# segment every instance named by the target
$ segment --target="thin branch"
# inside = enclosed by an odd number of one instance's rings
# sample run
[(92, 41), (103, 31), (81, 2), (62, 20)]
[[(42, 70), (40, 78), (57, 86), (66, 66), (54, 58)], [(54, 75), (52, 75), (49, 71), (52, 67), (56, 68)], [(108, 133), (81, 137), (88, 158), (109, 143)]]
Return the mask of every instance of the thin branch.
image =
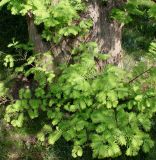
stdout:
[(153, 67), (152, 65), (151, 67), (146, 70), (138, 75), (128, 82), (128, 83), (132, 83), (137, 79), (146, 73), (150, 71)]
[(4, 105), (9, 102), (11, 102), (11, 100), (10, 100), (5, 97), (0, 97), (0, 106), (3, 105)]

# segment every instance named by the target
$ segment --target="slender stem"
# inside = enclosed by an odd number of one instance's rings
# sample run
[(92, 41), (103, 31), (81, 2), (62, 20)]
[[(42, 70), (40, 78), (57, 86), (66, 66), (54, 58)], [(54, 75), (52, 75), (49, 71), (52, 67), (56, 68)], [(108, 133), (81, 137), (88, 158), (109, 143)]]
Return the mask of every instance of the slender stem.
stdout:
[(152, 65), (151, 67), (146, 70), (138, 75), (128, 82), (128, 83), (132, 83), (137, 79), (146, 73), (150, 71), (153, 67)]

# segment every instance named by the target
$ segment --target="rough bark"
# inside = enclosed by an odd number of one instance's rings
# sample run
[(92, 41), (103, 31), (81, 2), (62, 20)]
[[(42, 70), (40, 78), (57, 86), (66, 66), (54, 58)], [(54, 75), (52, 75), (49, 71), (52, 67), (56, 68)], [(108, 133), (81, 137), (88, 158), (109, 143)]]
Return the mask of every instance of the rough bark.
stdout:
[[(102, 53), (110, 54), (111, 58), (106, 62), (109, 63), (114, 64), (120, 66), (121, 66), (122, 62), (121, 61), (122, 58), (121, 53), (122, 50), (121, 45), (121, 37), (122, 27), (123, 25), (114, 20), (113, 21), (110, 17), (111, 10), (116, 7), (119, 7), (123, 2), (119, 0), (118, 1), (110, 0), (107, 1), (106, 4), (102, 4), (100, 0), (89, 0), (88, 4), (88, 8), (89, 14), (93, 21), (93, 28), (91, 33), (91, 37), (90, 39), (95, 41), (98, 43), (99, 49)], [(101, 68), (103, 64), (104, 65), (105, 62), (100, 62)]]
[[(93, 21), (93, 27), (89, 37), (89, 40), (95, 41), (98, 43), (99, 49), (102, 53), (109, 54), (110, 54), (110, 58), (106, 61), (104, 62), (100, 61), (99, 63), (99, 67), (102, 68), (105, 64), (109, 63), (117, 65), (121, 67), (122, 67), (122, 56), (121, 52), (122, 50), (121, 43), (121, 39), (122, 27), (123, 25), (114, 20), (110, 18), (110, 14), (113, 8), (120, 7), (124, 2), (121, 0), (108, 0), (105, 5), (102, 3), (102, 0), (88, 0), (88, 11), (89, 17), (91, 17)], [(47, 51), (49, 49), (46, 45), (42, 40), (41, 36), (38, 32), (36, 27), (34, 23), (33, 17), (31, 13), (29, 13), (27, 17), (29, 37), (30, 41), (32, 41), (34, 45), (34, 50), (37, 52), (43, 53)], [(58, 61), (58, 63), (60, 63), (66, 58), (62, 58), (62, 57), (66, 57), (66, 55), (62, 55), (62, 49), (64, 49), (64, 45), (67, 49), (68, 45), (65, 43), (67, 45), (60, 44), (59, 49), (59, 51), (55, 45), (54, 44), (53, 50), (56, 55), (55, 51), (56, 49), (56, 52), (59, 52), (58, 56), (52, 58), (54, 58), (53, 62)], [(48, 59), (44, 59), (43, 63), (45, 63), (50, 60)], [(53, 69), (56, 68), (55, 66)]]
[(48, 51), (48, 48), (46, 44), (42, 41), (42, 37), (41, 36), (38, 32), (37, 28), (34, 23), (34, 19), (32, 13), (30, 12), (28, 12), (27, 17), (28, 32), (29, 36), (29, 40), (33, 43), (34, 47), (34, 51), (39, 53), (43, 53)]
[(34, 52), (39, 53), (41, 53), (41, 58), (40, 60), (41, 64), (40, 66), (44, 67), (48, 70), (46, 71), (51, 71), (53, 68), (53, 64), (52, 64), (53, 59), (51, 55), (48, 55), (44, 53), (48, 52), (50, 47), (48, 46), (46, 42), (43, 41), (41, 36), (38, 32), (37, 28), (34, 22), (33, 14), (30, 12), (28, 12), (27, 17), (28, 32), (29, 36), (29, 41), (33, 43), (34, 47)]

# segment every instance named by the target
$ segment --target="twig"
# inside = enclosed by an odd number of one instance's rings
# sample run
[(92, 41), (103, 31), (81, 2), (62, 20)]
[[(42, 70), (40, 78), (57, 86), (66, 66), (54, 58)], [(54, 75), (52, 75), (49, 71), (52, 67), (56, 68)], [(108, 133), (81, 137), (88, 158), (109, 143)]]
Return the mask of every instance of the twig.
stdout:
[(128, 83), (132, 83), (133, 82), (141, 76), (148, 72), (149, 71), (154, 67), (152, 66), (146, 70), (138, 75), (128, 82)]
[(0, 105), (6, 104), (6, 103), (11, 101), (9, 100), (5, 97), (0, 97)]

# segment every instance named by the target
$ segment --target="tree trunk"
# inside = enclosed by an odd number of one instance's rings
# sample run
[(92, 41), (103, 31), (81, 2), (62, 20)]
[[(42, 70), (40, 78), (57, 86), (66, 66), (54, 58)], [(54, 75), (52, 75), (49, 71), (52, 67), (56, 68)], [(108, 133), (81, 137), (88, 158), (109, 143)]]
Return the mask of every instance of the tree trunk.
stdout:
[(38, 53), (43, 53), (48, 51), (48, 48), (46, 44), (44, 44), (46, 43), (42, 41), (42, 37), (41, 36), (38, 32), (37, 28), (34, 23), (34, 21), (33, 14), (30, 12), (28, 12), (27, 17), (28, 32), (29, 36), (29, 41), (33, 43), (34, 47), (34, 51)]
[(50, 47), (48, 46), (46, 42), (43, 41), (41, 36), (37, 29), (36, 24), (35, 26), (34, 21), (33, 14), (30, 12), (28, 12), (27, 17), (28, 32), (29, 36), (29, 41), (33, 43), (34, 47), (34, 52), (39, 53), (41, 53), (41, 57), (40, 62), (41, 62), (40, 66), (45, 68), (48, 71), (52, 71), (53, 67), (53, 57), (49, 54), (44, 54), (48, 52)]
[(122, 60), (121, 52), (122, 48), (121, 47), (121, 37), (122, 27), (123, 25), (114, 20), (113, 21), (110, 17), (111, 10), (116, 7), (118, 7), (123, 4), (122, 3), (121, 1), (112, 0), (108, 0), (104, 5), (101, 0), (89, 0), (88, 4), (88, 8), (89, 14), (93, 21), (93, 28), (91, 34), (91, 40), (95, 41), (98, 43), (99, 49), (102, 53), (109, 54), (110, 54), (110, 57), (107, 62), (100, 62), (100, 67), (102, 67), (105, 63), (109, 63), (114, 64), (120, 66), (122, 65), (121, 58)]
[[(92, 18), (93, 22), (93, 27), (90, 36), (89, 40), (95, 41), (98, 43), (99, 49), (102, 53), (111, 55), (110, 56), (110, 58), (106, 61), (105, 62), (101, 61), (98, 63), (101, 69), (104, 65), (109, 63), (117, 65), (121, 67), (122, 67), (122, 57), (121, 50), (122, 52), (121, 41), (121, 37), (122, 27), (123, 25), (114, 20), (110, 18), (110, 14), (113, 8), (119, 7), (123, 4), (123, 0), (109, 0), (104, 4), (103, 5), (102, 0), (88, 0), (88, 13), (91, 18)], [(36, 27), (34, 23), (33, 16), (30, 12), (27, 17), (28, 26), (29, 38), (33, 43), (35, 52), (43, 53), (48, 51), (48, 47), (46, 45), (42, 40), (41, 36), (38, 32)], [(44, 58), (44, 63), (45, 63), (50, 60), (45, 58)], [(60, 64), (61, 62), (60, 57), (58, 61)], [(56, 61), (57, 57), (55, 58), (54, 56), (54, 61)], [(53, 67), (53, 69), (55, 68), (57, 67)], [(68, 45), (65, 46), (68, 47)]]

